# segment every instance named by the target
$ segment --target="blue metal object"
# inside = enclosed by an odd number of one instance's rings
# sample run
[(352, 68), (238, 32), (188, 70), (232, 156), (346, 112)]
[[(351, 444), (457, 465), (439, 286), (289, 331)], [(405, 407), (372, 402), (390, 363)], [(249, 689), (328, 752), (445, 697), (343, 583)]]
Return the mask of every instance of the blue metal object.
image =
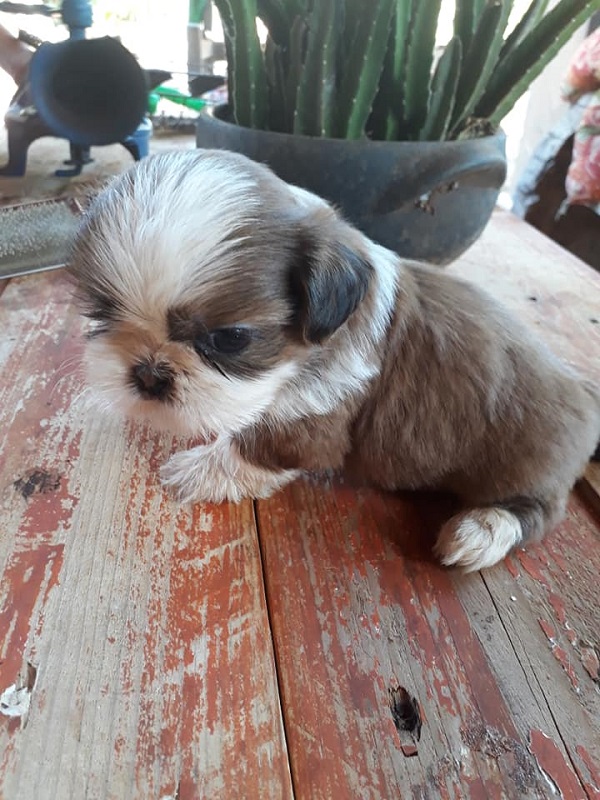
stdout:
[[(70, 169), (60, 169), (55, 172), (60, 177), (77, 175), (91, 159), (90, 146), (120, 143), (138, 160), (148, 154), (152, 124), (145, 114), (147, 107), (147, 79), (133, 55), (116, 40), (109, 37), (86, 40), (86, 29), (93, 24), (92, 5), (88, 0), (63, 0), (60, 10), (46, 5), (26, 6), (27, 12), (47, 15), (59, 15), (69, 31), (69, 40), (54, 44), (41, 43), (31, 60), (27, 82), (19, 88), (5, 117), (8, 139), (9, 161), (0, 171), (0, 175), (18, 176), (25, 173), (28, 148), (35, 139), (50, 135), (68, 139), (70, 147), (70, 159), (65, 163)], [(0, 10), (23, 14), (23, 3), (0, 3)]]
[(87, 146), (103, 145), (120, 142), (134, 131), (146, 112), (147, 104), (147, 86), (145, 76), (136, 59), (122, 44), (112, 37), (102, 37), (43, 44), (35, 53), (29, 66), (29, 80), (33, 106), (54, 134), (63, 137), (76, 144)]
[(149, 144), (153, 128), (151, 120), (147, 117), (144, 118), (134, 133), (127, 137), (122, 144), (131, 154), (136, 161), (149, 155)]
[(30, 14), (49, 16), (60, 16), (63, 23), (69, 28), (70, 38), (85, 38), (85, 29), (91, 27), (93, 20), (92, 3), (88, 0), (63, 0), (60, 9), (42, 3), (33, 5), (22, 3), (0, 2), (0, 11), (5, 13)]
[(85, 38), (85, 29), (92, 26), (93, 16), (91, 3), (87, 0), (63, 0), (61, 7), (61, 14), (63, 23), (68, 27), (71, 39), (80, 39)]

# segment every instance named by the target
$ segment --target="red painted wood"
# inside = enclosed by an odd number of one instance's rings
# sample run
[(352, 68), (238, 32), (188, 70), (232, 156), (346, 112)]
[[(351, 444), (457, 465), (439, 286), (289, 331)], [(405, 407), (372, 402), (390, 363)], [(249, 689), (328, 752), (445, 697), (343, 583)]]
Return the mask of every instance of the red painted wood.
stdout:
[[(302, 797), (549, 797), (549, 777), (565, 790), (564, 797), (593, 797), (600, 790), (597, 775), (600, 758), (600, 712), (595, 657), (600, 650), (597, 591), (599, 520), (574, 497), (567, 521), (541, 546), (516, 556), (482, 576), (464, 576), (442, 570), (430, 561), (429, 549), (441, 520), (451, 511), (433, 497), (392, 497), (365, 490), (358, 492), (339, 483), (304, 481), (257, 507), (293, 775)], [(594, 322), (600, 307), (600, 277), (516, 218), (499, 212), (481, 239), (450, 270), (487, 288), (540, 331), (550, 346), (600, 384), (600, 326)], [(388, 705), (388, 688), (402, 685), (418, 699), (424, 721), (420, 742), (395, 731)], [(549, 754), (554, 754), (555, 768), (547, 772)]]
[[(434, 527), (428, 498), (392, 497), (365, 490), (358, 493), (341, 485), (326, 487), (300, 481), (275, 499), (259, 502), (259, 521), (293, 774), (303, 797), (396, 797), (408, 786), (419, 796), (516, 797), (527, 791), (544, 798), (547, 786), (529, 749), (528, 739), (498, 684), (492, 661), (473, 629), (469, 608), (461, 595), (461, 581), (430, 562), (426, 552)], [(421, 708), (423, 726), (420, 742), (396, 731), (389, 708), (388, 689), (400, 685), (416, 696)], [(414, 744), (417, 754), (407, 757), (403, 744)], [(418, 549), (413, 540), (424, 542)]]
[(72, 305), (70, 288), (61, 274), (51, 273), (12, 281), (0, 298), (0, 416), (0, 509), (0, 694), (22, 679), (28, 661), (38, 670), (28, 715), (10, 717), (0, 713), (0, 798), (112, 798), (291, 797), (291, 787), (252, 502), (234, 506), (186, 508), (171, 500), (158, 485), (157, 468), (172, 447), (172, 440), (123, 426), (119, 421), (90, 412), (79, 399), (83, 387), (78, 371), (83, 327)]
[[(78, 367), (83, 331), (62, 274), (52, 273), (11, 281), (0, 296), (0, 694), (36, 673), (29, 713), (17, 718), (0, 714), (0, 797), (97, 798), (369, 798), (548, 798), (555, 789), (565, 797), (596, 798), (600, 793), (598, 592), (600, 521), (596, 508), (574, 494), (567, 519), (545, 542), (484, 573), (465, 576), (439, 568), (428, 555), (440, 522), (452, 512), (449, 500), (429, 495), (386, 495), (325, 478), (301, 480), (270, 500), (233, 506), (184, 508), (171, 501), (158, 485), (157, 469), (174, 442), (87, 411)], [(600, 305), (600, 278), (539, 234), (508, 215), (498, 213), (480, 241), (451, 269), (487, 287), (543, 333), (549, 344), (600, 384), (600, 327), (592, 321)], [(399, 708), (413, 724), (420, 715), (421, 736), (396, 728), (392, 706), (402, 686), (416, 702)]]

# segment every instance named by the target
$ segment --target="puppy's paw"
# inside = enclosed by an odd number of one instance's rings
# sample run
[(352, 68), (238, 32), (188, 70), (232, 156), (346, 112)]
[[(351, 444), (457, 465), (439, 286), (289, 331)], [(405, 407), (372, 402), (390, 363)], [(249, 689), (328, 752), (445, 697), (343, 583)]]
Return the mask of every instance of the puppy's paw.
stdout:
[(171, 490), (177, 499), (182, 502), (192, 502), (203, 501), (219, 503), (228, 500), (238, 503), (243, 497), (241, 490), (226, 472), (219, 460), (211, 449), (211, 445), (202, 446), (174, 454), (160, 470), (160, 475), (163, 485)]
[(491, 507), (471, 510), (452, 517), (441, 529), (434, 551), (441, 563), (447, 566), (460, 566), (466, 571), (473, 571), (493, 566), (504, 558), (523, 538), (523, 529), (518, 516), (508, 510), (498, 507)]
[(162, 483), (173, 491), (180, 502), (209, 502), (218, 503), (226, 501), (239, 502), (246, 497), (265, 498), (298, 475), (296, 471), (273, 472), (253, 465), (243, 460), (233, 443), (227, 439), (219, 439), (208, 445), (203, 445), (173, 455), (161, 469), (160, 474)]

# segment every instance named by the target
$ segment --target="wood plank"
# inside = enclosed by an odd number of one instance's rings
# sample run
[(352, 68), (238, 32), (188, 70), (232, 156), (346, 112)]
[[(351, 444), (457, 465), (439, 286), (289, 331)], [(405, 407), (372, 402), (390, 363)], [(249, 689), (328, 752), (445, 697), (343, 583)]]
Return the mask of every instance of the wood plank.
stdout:
[(482, 287), (515, 312), (525, 324), (529, 324), (554, 351), (600, 385), (600, 275), (571, 254), (510, 213), (498, 210), (481, 237), (459, 260), (449, 267), (449, 271)]
[[(570, 759), (589, 796), (600, 796), (600, 709), (598, 696), (600, 641), (597, 577), (600, 571), (597, 555), (600, 526), (600, 465), (590, 464), (572, 499), (568, 519), (541, 545), (507, 559), (512, 576), (500, 569), (485, 573), (484, 578), (502, 624), (507, 627), (531, 686), (539, 685), (538, 700), (545, 699), (569, 752)], [(600, 275), (529, 226), (505, 212), (498, 212), (483, 236), (452, 269), (459, 274), (493, 292), (542, 335), (548, 346), (600, 387)], [(507, 597), (515, 596), (514, 577), (528, 595), (528, 605), (517, 614)], [(569, 677), (569, 686), (556, 681), (557, 664)], [(562, 774), (564, 796), (570, 796), (567, 772)], [(538, 737), (538, 749), (544, 741)]]
[(2, 534), (0, 540), (0, 691), (8, 705), (16, 696), (5, 691), (20, 680), (33, 684), (27, 713), (25, 690), (11, 717), (0, 713), (0, 796), (7, 798), (103, 798), (292, 797), (292, 792), (252, 504), (182, 507), (164, 495), (157, 482), (157, 467), (174, 442), (87, 412), (80, 396), (82, 385), (77, 369), (82, 343), (82, 326), (70, 302), (70, 290), (60, 272), (11, 281), (0, 299), (0, 322), (4, 333), (0, 348), (0, 478)]
[[(540, 706), (546, 705), (556, 725), (568, 755), (564, 765), (573, 768), (590, 797), (595, 797), (600, 789), (597, 779), (600, 762), (600, 740), (598, 724), (600, 717), (600, 643), (598, 585), (600, 570), (600, 518), (593, 516), (575, 495), (571, 502), (567, 519), (541, 544), (510, 556), (503, 568), (484, 573), (483, 577), (496, 609), (499, 621), (508, 634), (523, 670)], [(530, 748), (542, 766), (546, 743), (539, 735), (540, 728), (530, 724)], [(562, 770), (552, 778), (564, 797), (571, 796), (569, 772)], [(494, 648), (489, 644), (489, 658), (494, 659)]]
[[(396, 497), (362, 489), (358, 493), (335, 482), (327, 487), (304, 480), (287, 489), (281, 496), (259, 503), (259, 519), (292, 766), (298, 798), (358, 797), (383, 798), (402, 796), (407, 787), (418, 797), (549, 797), (543, 757), (534, 749), (539, 737), (547, 737), (556, 750), (554, 782), (565, 789), (575, 780), (572, 759), (589, 786), (594, 785), (577, 749), (588, 754), (590, 765), (600, 763), (597, 748), (598, 695), (578, 656), (577, 687), (538, 623), (543, 606), (545, 619), (549, 619), (546, 596), (501, 566), (482, 575), (461, 576), (430, 563), (427, 550), (441, 517), (429, 498)], [(395, 729), (389, 706), (389, 689), (400, 685), (417, 698), (424, 721), (420, 741)], [(498, 613), (496, 596), (487, 583), (502, 573), (504, 605)], [(595, 603), (587, 596), (578, 599), (587, 604), (589, 623)], [(582, 540), (597, 535), (589, 525)], [(590, 593), (589, 579), (580, 592)]]
[[(433, 495), (394, 496), (345, 486), (342, 479), (300, 480), (278, 496), (258, 503), (259, 527), (294, 782), (299, 798), (359, 797), (384, 799), (403, 796), (440, 798), (541, 797), (590, 798), (600, 796), (599, 699), (594, 657), (599, 650), (596, 554), (586, 562), (585, 552), (597, 554), (600, 523), (574, 494), (567, 520), (539, 547), (511, 558), (486, 573), (466, 576), (437, 567), (428, 553), (439, 525), (452, 509)], [(484, 286), (540, 332), (549, 345), (600, 385), (600, 326), (594, 321), (600, 308), (600, 277), (517, 219), (499, 211), (479, 242), (450, 270)], [(395, 726), (388, 698), (399, 685), (416, 698), (423, 722), (420, 740)]]

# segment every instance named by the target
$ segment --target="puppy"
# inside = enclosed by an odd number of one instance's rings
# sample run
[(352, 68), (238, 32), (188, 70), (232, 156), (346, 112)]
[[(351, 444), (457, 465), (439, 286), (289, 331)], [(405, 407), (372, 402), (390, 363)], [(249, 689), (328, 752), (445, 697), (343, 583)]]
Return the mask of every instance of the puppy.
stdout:
[(442, 527), (435, 549), (442, 563), (474, 570), (494, 565), (515, 546), (539, 538), (562, 517), (569, 492), (600, 439), (600, 401), (585, 384), (486, 294), (438, 269), (407, 263), (352, 228), (328, 203), (275, 177), (267, 168), (227, 151), (186, 151), (150, 157), (116, 179), (91, 207), (75, 243), (70, 266), (85, 313), (95, 321), (86, 352), (88, 378), (95, 394), (111, 407), (170, 431), (199, 438), (205, 443), (172, 456), (162, 470), (162, 480), (184, 501), (238, 501), (245, 497), (267, 497), (307, 470), (337, 469), (350, 465), (367, 480), (387, 490), (429, 487), (453, 491), (465, 508)]

